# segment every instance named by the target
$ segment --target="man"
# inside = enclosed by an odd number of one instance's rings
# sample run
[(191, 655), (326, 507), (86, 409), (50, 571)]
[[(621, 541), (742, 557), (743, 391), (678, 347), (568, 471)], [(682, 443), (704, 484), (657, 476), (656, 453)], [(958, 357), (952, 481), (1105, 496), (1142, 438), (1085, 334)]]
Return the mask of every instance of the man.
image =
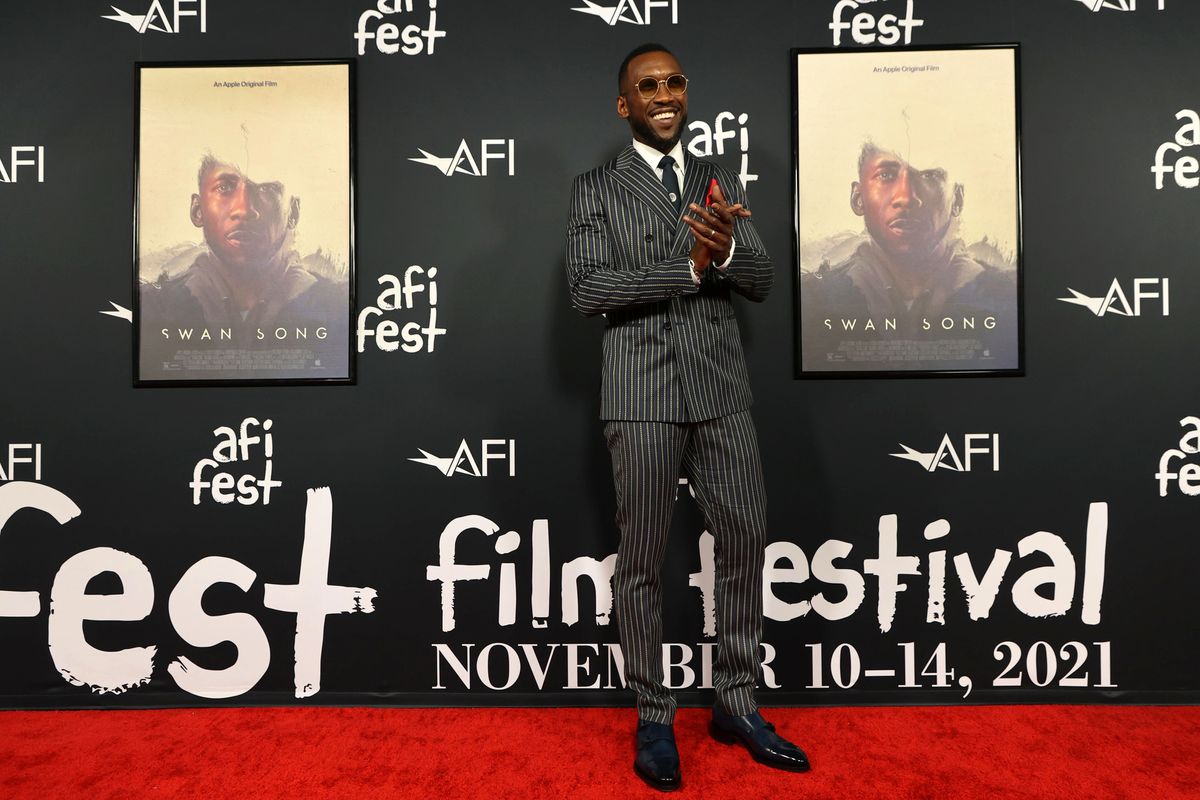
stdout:
[[(286, 196), (284, 185), (277, 181), (256, 182), (237, 166), (209, 155), (203, 158), (198, 175), (198, 192), (191, 195), (189, 217), (194, 226), (203, 230), (207, 251), (198, 256), (186, 271), (140, 286), (144, 377), (161, 359), (170, 362), (171, 352), (179, 347), (196, 347), (202, 340), (237, 349), (310, 348), (323, 369), (335, 374), (344, 373), (348, 355), (348, 282), (310, 271), (291, 247), (300, 215), (300, 199)], [(178, 329), (194, 331), (188, 340), (178, 341)]]
[[(756, 303), (765, 299), (773, 280), (771, 263), (743, 205), (744, 192), (735, 173), (684, 153), (679, 141), (687, 118), (687, 80), (674, 56), (662, 45), (646, 44), (630, 52), (618, 71), (617, 115), (629, 122), (634, 140), (615, 159), (575, 178), (568, 223), (566, 267), (572, 305), (581, 313), (606, 315), (600, 411), (612, 460), (621, 536), (614, 579), (616, 607), (627, 682), (637, 695), (636, 773), (652, 786), (666, 791), (680, 785), (679, 757), (671, 730), (677, 703), (663, 683), (660, 571), (679, 475), (685, 471), (716, 542), (716, 598), (719, 642), (714, 669), (716, 699), (710, 731), (724, 743), (743, 742), (760, 762), (797, 771), (809, 769), (804, 753), (774, 733), (758, 712), (754, 698), (761, 629), (761, 587), (765, 533), (765, 499), (756, 435), (749, 411), (751, 393), (731, 296), (735, 292)], [(703, 207), (713, 179), (711, 208)]]
[(844, 335), (842, 320), (854, 320), (856, 336), (871, 319), (873, 329), (908, 338), (928, 338), (946, 335), (942, 319), (959, 328), (969, 319), (973, 331), (988, 338), (990, 357), (1001, 360), (1015, 359), (1017, 293), (1014, 273), (973, 257), (956, 234), (966, 192), (960, 183), (951, 183), (948, 171), (940, 167), (916, 167), (900, 154), (868, 142), (862, 146), (858, 166), (858, 180), (851, 182), (850, 211), (863, 218), (869, 240), (860, 245), (849, 258), (831, 267), (826, 263), (801, 278), (802, 309), (807, 343), (812, 344), (824, 334)]

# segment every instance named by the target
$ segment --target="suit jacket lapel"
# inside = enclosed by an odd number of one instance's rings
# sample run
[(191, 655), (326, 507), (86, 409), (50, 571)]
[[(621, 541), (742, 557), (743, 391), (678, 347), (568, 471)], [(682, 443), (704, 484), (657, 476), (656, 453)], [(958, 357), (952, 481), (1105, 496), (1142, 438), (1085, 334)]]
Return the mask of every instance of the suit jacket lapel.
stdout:
[(665, 188), (655, 172), (630, 144), (618, 157), (614, 177), (618, 182), (656, 212), (671, 229), (675, 229), (679, 216), (675, 210), (674, 204), (670, 201)]
[[(683, 214), (688, 214), (687, 205), (692, 202), (703, 206), (705, 194), (711, 178), (711, 169), (709, 165), (692, 157), (685, 149), (684, 153), (685, 169), (682, 210)], [(687, 249), (690, 251), (690, 227), (679, 218), (671, 248), (671, 252), (678, 252), (685, 242), (689, 242)]]

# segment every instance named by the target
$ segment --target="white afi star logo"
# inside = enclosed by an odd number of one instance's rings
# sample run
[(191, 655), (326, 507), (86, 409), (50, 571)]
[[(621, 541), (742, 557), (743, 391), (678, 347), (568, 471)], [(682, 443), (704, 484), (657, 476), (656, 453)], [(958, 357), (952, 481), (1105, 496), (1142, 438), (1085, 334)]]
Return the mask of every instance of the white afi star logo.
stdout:
[(127, 24), (142, 35), (150, 30), (171, 34), (179, 32), (181, 19), (187, 17), (194, 17), (198, 18), (200, 33), (206, 32), (206, 0), (173, 0), (172, 15), (168, 15), (160, 0), (153, 0), (145, 14), (133, 14), (110, 5), (115, 14), (102, 16), (101, 18)]
[[(1093, 12), (1097, 12), (1104, 9), (1126, 12), (1136, 11), (1137, 7), (1137, 0), (1077, 0), (1085, 5)], [(1164, 10), (1165, 4), (1165, 0), (1158, 0), (1157, 6), (1159, 10)]]
[(637, 25), (650, 25), (653, 8), (671, 9), (671, 24), (678, 24), (678, 0), (642, 0), (640, 5), (634, 0), (618, 0), (617, 4), (612, 6), (602, 5), (592, 0), (583, 0), (585, 5), (570, 10), (602, 18), (609, 26), (614, 26), (621, 22)]

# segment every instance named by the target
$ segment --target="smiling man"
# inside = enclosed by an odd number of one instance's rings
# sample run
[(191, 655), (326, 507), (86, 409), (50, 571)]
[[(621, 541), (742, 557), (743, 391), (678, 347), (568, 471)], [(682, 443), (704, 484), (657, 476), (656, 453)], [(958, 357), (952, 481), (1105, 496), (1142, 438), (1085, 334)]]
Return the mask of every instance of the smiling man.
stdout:
[(143, 350), (143, 378), (165, 369), (164, 377), (178, 376), (182, 365), (169, 366), (180, 348), (230, 348), (249, 351), (292, 349), (286, 358), (271, 359), (245, 357), (221, 370), (206, 366), (206, 377), (249, 377), (245, 369), (252, 364), (261, 377), (306, 377), (343, 372), (348, 359), (348, 281), (331, 274), (333, 269), (314, 271), (308, 267), (327, 263), (321, 258), (302, 260), (293, 248), (295, 231), (300, 220), (300, 198), (288, 195), (284, 184), (277, 180), (255, 180), (235, 164), (209, 154), (202, 159), (188, 211), (191, 224), (202, 230), (206, 248), (185, 271), (142, 284), (140, 292)]
[(567, 228), (566, 267), (571, 303), (581, 314), (605, 316), (600, 413), (612, 462), (620, 540), (613, 584), (626, 679), (636, 696), (638, 715), (634, 769), (649, 785), (665, 791), (679, 787), (681, 771), (672, 726), (677, 703), (663, 682), (661, 567), (680, 475), (685, 475), (716, 542), (717, 654), (712, 668), (716, 695), (710, 731), (720, 742), (744, 744), (757, 761), (796, 772), (809, 769), (805, 753), (776, 734), (758, 711), (755, 699), (762, 620), (762, 575), (765, 539), (765, 494), (756, 433), (749, 411), (752, 400), (732, 295), (760, 303), (773, 283), (772, 265), (744, 204), (744, 190), (735, 173), (685, 153), (680, 142), (688, 111), (688, 81), (675, 57), (663, 45), (649, 44), (633, 49), (618, 69), (617, 115), (629, 123), (633, 140), (615, 159), (575, 178)]

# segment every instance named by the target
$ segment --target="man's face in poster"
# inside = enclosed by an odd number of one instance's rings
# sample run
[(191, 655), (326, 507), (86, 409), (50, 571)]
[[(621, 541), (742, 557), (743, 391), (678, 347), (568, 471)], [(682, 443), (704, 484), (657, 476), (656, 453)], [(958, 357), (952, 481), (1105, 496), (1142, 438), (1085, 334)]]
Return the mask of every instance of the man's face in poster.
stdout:
[(855, 214), (864, 218), (865, 225), (873, 240), (896, 262), (916, 266), (943, 251), (963, 206), (964, 189), (960, 184), (951, 184), (946, 170), (939, 167), (919, 169), (894, 152), (866, 145), (860, 158), (859, 179), (852, 183), (851, 206)]
[(271, 263), (283, 247), (299, 219), (299, 198), (286, 198), (283, 184), (277, 181), (255, 182), (235, 166), (212, 158), (204, 160), (199, 177), (197, 193), (192, 195), (190, 213), (192, 224), (203, 229), (206, 242), (214, 255), (226, 265), (239, 268), (256, 268)]

